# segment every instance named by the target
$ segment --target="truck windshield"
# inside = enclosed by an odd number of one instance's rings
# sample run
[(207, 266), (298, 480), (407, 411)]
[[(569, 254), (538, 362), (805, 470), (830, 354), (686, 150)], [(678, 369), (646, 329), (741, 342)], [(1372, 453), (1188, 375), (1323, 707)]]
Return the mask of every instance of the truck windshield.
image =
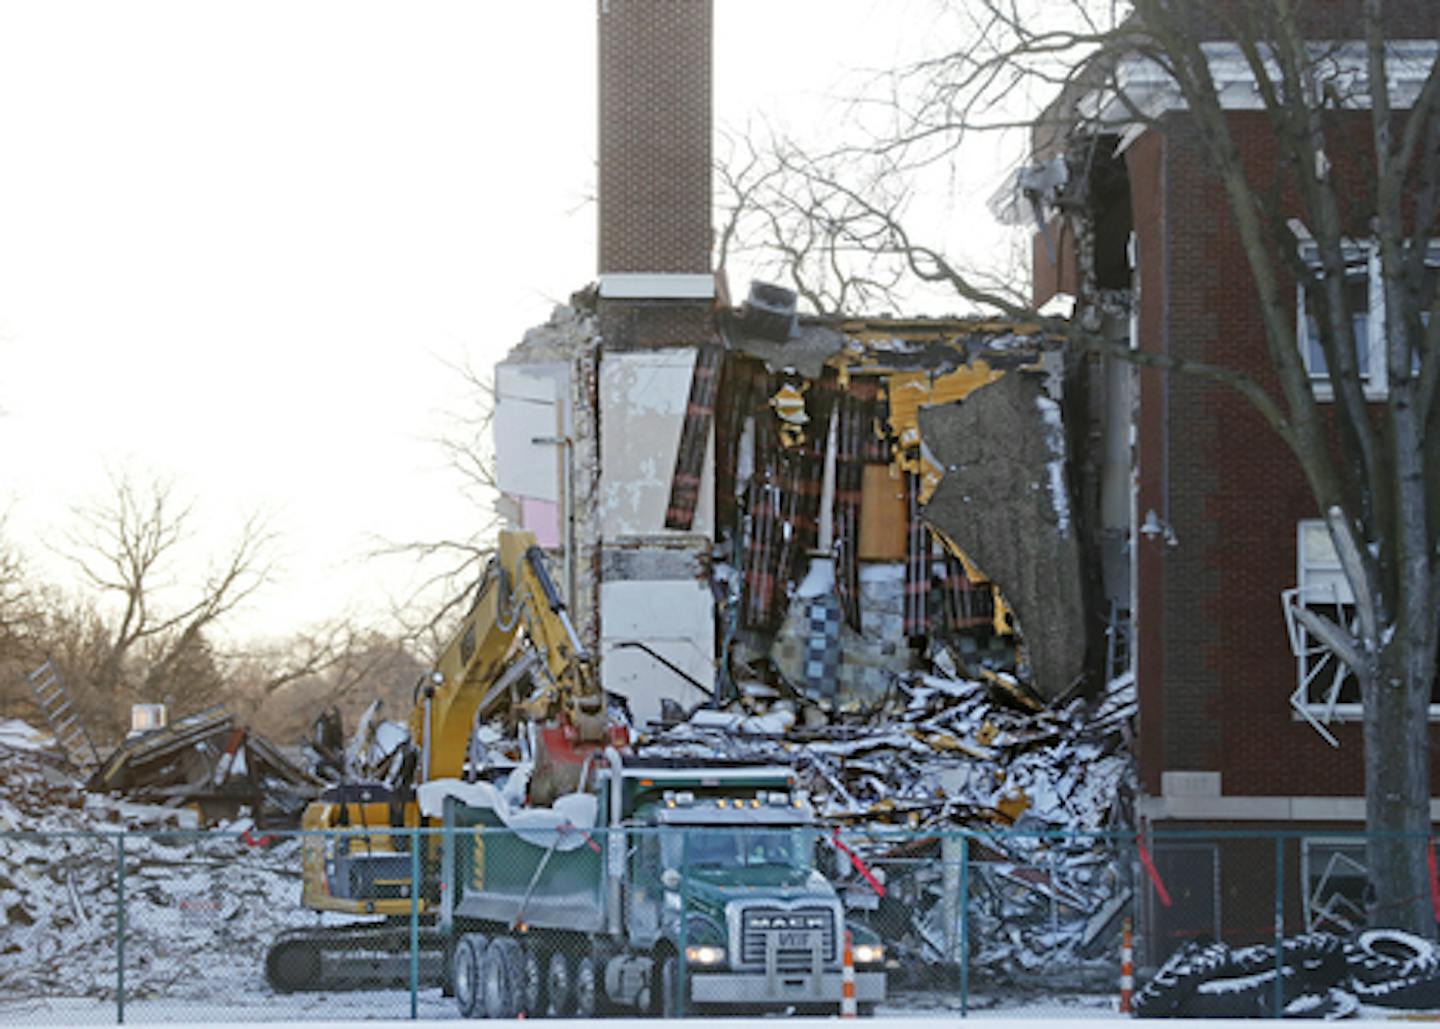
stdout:
[[(797, 828), (775, 829), (746, 829), (710, 826), (703, 829), (663, 833), (662, 846), (665, 864), (670, 867), (678, 867), (686, 859), (691, 867), (718, 866), (754, 866), (769, 865), (804, 866), (809, 864), (804, 839), (804, 831)], [(687, 851), (684, 838), (690, 836)]]

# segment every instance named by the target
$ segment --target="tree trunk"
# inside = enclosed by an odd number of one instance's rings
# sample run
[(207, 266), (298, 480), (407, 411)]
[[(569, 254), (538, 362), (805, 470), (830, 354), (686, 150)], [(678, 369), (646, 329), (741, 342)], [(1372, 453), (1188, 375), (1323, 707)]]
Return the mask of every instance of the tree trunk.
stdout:
[[(1414, 681), (1404, 675), (1399, 639), (1392, 641), (1373, 674), (1361, 677), (1366, 716), (1364, 726), (1367, 827), (1367, 860), (1374, 897), (1369, 917), (1372, 925), (1401, 928), (1428, 937), (1435, 936), (1436, 921), (1432, 904), (1427, 857), (1430, 834), (1428, 748), (1428, 709), (1432, 683)], [(1392, 667), (1396, 673), (1393, 677), (1385, 672)]]

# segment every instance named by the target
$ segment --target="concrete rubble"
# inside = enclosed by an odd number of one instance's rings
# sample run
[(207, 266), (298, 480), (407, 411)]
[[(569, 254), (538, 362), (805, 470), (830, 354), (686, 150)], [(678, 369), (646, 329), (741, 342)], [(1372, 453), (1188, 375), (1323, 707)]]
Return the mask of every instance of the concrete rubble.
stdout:
[(1127, 737), (1137, 701), (1132, 678), (1120, 677), (1092, 701), (1074, 697), (1041, 704), (1005, 675), (981, 680), (916, 672), (897, 677), (883, 707), (866, 717), (817, 718), (814, 704), (767, 689), (750, 689), (723, 710), (699, 709), (685, 719), (641, 734), (635, 748), (646, 755), (727, 757), (789, 763), (829, 827), (845, 830), (840, 867), (849, 903), (866, 910), (894, 947), (903, 967), (946, 965), (959, 960), (958, 848), (967, 845), (970, 970), (1002, 980), (1023, 982), (1032, 970), (1071, 967), (1082, 982), (1089, 962), (1097, 979), (1113, 976), (1112, 940), (1131, 893), (1126, 826), (1133, 783)]
[(315, 916), (296, 905), (300, 874), (299, 839), (268, 836), (247, 818), (222, 822), (203, 834), (194, 810), (136, 803), (87, 791), (46, 738), (21, 722), (0, 722), (0, 994), (9, 999), (63, 995), (113, 1000), (116, 991), (117, 917), (120, 863), (119, 830), (124, 828), (125, 978), (127, 998), (161, 997), (202, 1000), (263, 990), (263, 955), (270, 941), (285, 926), (314, 923)]

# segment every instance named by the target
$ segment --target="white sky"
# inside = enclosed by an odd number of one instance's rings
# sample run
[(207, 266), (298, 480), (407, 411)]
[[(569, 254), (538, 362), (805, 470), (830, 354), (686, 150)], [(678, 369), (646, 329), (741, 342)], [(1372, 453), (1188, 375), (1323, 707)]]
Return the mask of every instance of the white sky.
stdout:
[[(222, 538), (247, 510), (267, 510), (283, 539), (283, 578), (245, 611), (244, 632), (282, 634), (342, 613), (379, 610), (406, 589), (404, 569), (360, 563), (373, 537), (416, 539), (463, 535), (480, 515), (466, 504), (432, 440), (464, 395), (446, 361), (487, 367), (594, 272), (594, 0), (376, 2), (372, 0), (0, 0), (0, 501), (11, 542), (46, 563), (38, 541), (57, 538), (71, 507), (105, 495), (107, 467), (170, 475), (205, 515), (206, 540)], [(824, 96), (837, 90), (847, 69), (885, 66), (926, 34), (927, 0), (716, 0), (716, 124), (743, 125), (754, 111), (784, 125), (824, 125)]]

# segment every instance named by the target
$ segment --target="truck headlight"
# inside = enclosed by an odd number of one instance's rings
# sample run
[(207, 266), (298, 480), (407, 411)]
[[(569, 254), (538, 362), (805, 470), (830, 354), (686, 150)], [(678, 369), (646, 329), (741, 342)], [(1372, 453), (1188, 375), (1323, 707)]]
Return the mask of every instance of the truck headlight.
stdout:
[(878, 964), (884, 960), (884, 947), (880, 944), (858, 944), (853, 949), (853, 959), (856, 964)]
[(713, 945), (686, 946), (686, 958), (689, 963), (697, 965), (715, 965), (724, 963), (726, 956), (725, 947)]

